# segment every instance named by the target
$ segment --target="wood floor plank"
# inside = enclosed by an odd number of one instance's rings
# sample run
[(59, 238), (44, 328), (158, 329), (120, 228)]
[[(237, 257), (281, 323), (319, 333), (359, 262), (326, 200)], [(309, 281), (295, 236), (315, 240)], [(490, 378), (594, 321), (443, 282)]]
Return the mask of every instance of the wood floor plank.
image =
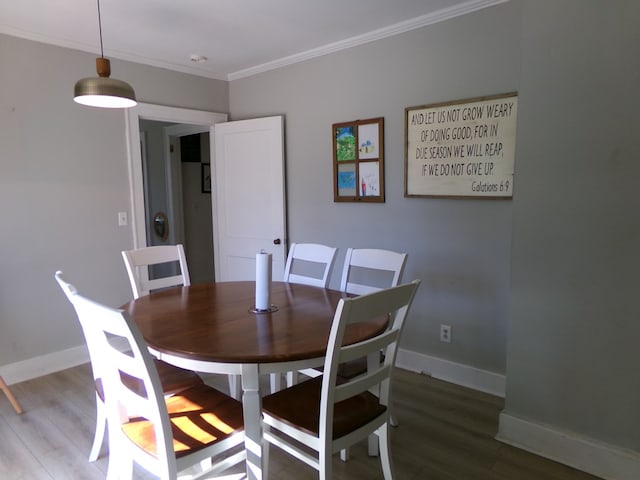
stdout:
[(507, 445), (501, 445), (500, 452), (493, 468), (494, 471), (503, 473), (507, 478), (512, 478), (516, 474), (524, 480), (535, 480), (539, 478), (545, 478), (551, 480), (598, 480), (598, 477), (593, 476), (559, 463), (551, 461), (540, 461), (540, 457), (520, 449)]
[[(396, 414), (401, 425), (390, 432), (394, 466), (397, 480), (597, 480), (597, 478), (566, 466), (501, 443), (494, 439), (497, 432), (499, 415), (504, 405), (503, 399), (414, 373), (397, 369), (393, 380)], [(91, 370), (88, 364), (11, 386), (25, 411), (23, 415), (17, 416), (8, 401), (0, 403), (0, 478), (19, 480), (99, 479), (106, 477), (108, 454), (105, 447), (99, 460), (89, 464), (87, 458), (93, 437), (95, 421), (95, 402)], [(368, 457), (366, 441), (350, 448), (350, 460), (345, 463), (334, 457), (334, 480), (377, 480), (383, 478), (378, 457)], [(281, 480), (309, 480), (318, 478), (314, 470), (272, 447), (270, 454), (270, 478)], [(204, 376), (206, 382), (220, 389), (227, 389), (226, 376)], [(133, 479), (146, 480), (154, 477), (135, 466)]]
[(51, 476), (43, 467), (34, 454), (23, 442), (18, 432), (15, 432), (4, 418), (0, 418), (0, 468), (3, 478), (9, 478), (19, 480), (36, 479), (51, 480)]
[[(65, 408), (63, 399), (53, 398), (29, 411), (29, 415), (23, 415), (10, 422), (12, 429), (19, 433), (24, 442), (54, 479), (63, 478), (104, 478), (103, 472), (87, 462), (87, 452), (84, 444), (91, 441), (91, 435), (87, 441), (87, 430), (79, 431), (83, 427), (78, 423), (74, 424), (72, 419), (76, 416), (73, 408)], [(79, 437), (80, 432), (84, 438), (84, 442)]]

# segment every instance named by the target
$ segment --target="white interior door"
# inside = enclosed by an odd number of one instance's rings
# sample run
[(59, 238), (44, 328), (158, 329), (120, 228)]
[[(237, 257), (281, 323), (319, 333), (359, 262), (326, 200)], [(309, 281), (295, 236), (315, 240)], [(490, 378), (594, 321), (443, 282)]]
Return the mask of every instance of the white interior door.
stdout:
[(129, 172), (131, 191), (131, 215), (130, 220), (132, 225), (133, 243), (133, 248), (140, 248), (148, 245), (147, 240), (147, 231), (149, 224), (145, 219), (145, 197), (146, 197), (141, 147), (140, 123), (141, 119), (178, 124), (188, 124), (204, 126), (204, 130), (209, 131), (214, 124), (227, 121), (227, 114), (194, 110), (158, 105), (140, 103), (135, 107), (126, 110), (125, 114), (127, 131)]
[(285, 225), (284, 156), (283, 149), (283, 116), (261, 118), (217, 124), (211, 128), (213, 157), (212, 166), (212, 199), (215, 252), (216, 281), (255, 280), (255, 270), (256, 254), (263, 250), (273, 255), (273, 280), (282, 280), (284, 271), (286, 234)]

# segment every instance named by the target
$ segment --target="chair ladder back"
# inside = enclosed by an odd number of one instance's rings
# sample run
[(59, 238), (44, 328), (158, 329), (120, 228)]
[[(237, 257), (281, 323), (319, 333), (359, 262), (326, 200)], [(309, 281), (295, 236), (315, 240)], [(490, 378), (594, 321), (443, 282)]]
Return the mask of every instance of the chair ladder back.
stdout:
[(97, 331), (85, 322), (84, 316), (80, 316), (79, 308), (75, 300), (78, 293), (74, 285), (66, 281), (61, 271), (57, 271), (54, 277), (74, 309), (76, 313), (86, 341), (94, 379), (96, 380), (102, 377), (101, 366), (102, 366), (101, 353), (99, 349), (99, 338), (97, 338)]
[(406, 253), (402, 253), (389, 250), (377, 249), (359, 249), (349, 248), (346, 253), (342, 275), (340, 288), (343, 292), (359, 295), (375, 292), (385, 288), (356, 281), (350, 280), (351, 268), (356, 267), (365, 269), (386, 271), (393, 274), (388, 287), (393, 287), (398, 285), (401, 281), (408, 256)]
[(377, 349), (385, 351), (392, 343), (396, 341), (398, 336), (399, 336), (398, 329), (390, 327), (386, 332), (368, 340), (354, 344), (342, 347), (337, 354), (339, 363), (348, 362), (355, 359), (364, 357)]
[[(75, 294), (73, 302), (84, 329), (94, 330), (89, 337), (97, 343), (88, 347), (99, 351), (100, 361), (103, 366), (100, 370), (103, 375), (106, 411), (107, 411), (109, 435), (116, 437), (124, 434), (118, 430), (117, 425), (129, 419), (122, 414), (127, 411), (136, 412), (138, 416), (145, 418), (154, 424), (157, 450), (156, 454), (165, 471), (176, 471), (176, 458), (171, 448), (173, 439), (161, 383), (153, 360), (137, 327), (124, 311), (107, 307)], [(129, 389), (121, 373), (140, 380), (144, 386), (145, 397)], [(122, 345), (125, 341), (131, 347), (123, 352)], [(110, 441), (110, 447), (119, 443)]]
[[(147, 295), (153, 290), (180, 285), (190, 286), (190, 277), (184, 248), (182, 244), (175, 245), (165, 245), (145, 247), (138, 249), (122, 251), (122, 254), (129, 278), (133, 294), (136, 299), (142, 296)], [(153, 279), (149, 279), (149, 274), (148, 267), (169, 262), (177, 262), (180, 270), (180, 274)]]
[[(297, 283), (326, 288), (329, 282), (331, 272), (334, 266), (337, 248), (315, 243), (292, 243), (289, 250), (285, 267), (284, 278), (285, 282)], [(291, 272), (294, 267), (295, 260), (301, 260), (307, 262), (324, 265), (323, 273), (321, 277), (315, 277)]]

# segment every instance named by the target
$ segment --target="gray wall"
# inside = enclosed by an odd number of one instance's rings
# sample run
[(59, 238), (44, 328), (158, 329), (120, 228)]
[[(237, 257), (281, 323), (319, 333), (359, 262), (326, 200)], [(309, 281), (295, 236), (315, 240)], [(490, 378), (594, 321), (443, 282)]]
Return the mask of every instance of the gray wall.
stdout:
[(640, 327), (638, 296), (640, 289), (640, 224), (638, 190), (640, 175), (637, 140), (640, 129), (640, 27), (640, 3), (633, 1), (557, 1), (525, 2), (517, 154), (517, 192), (513, 204), (512, 278), (509, 305), (506, 412), (640, 451), (640, 382), (638, 378)]
[[(338, 288), (345, 250), (349, 247), (373, 247), (393, 249), (409, 253), (404, 279), (421, 278), (422, 283), (403, 337), (403, 348), (443, 358), (501, 374), (505, 373), (506, 313), (508, 298), (512, 217), (512, 200), (404, 198), (404, 107), (515, 91), (519, 88), (520, 20), (518, 3), (511, 3), (267, 73), (230, 82), (231, 118), (236, 119), (284, 113), (286, 126), (286, 153), (289, 242), (320, 242), (340, 248), (331, 285)], [(386, 202), (382, 204), (333, 203), (331, 123), (384, 116)], [(451, 324), (453, 342), (449, 344), (439, 342), (439, 324)]]
[[(73, 281), (82, 286), (85, 293), (110, 304), (119, 305), (132, 297), (119, 251), (132, 247), (131, 227), (117, 227), (117, 211), (130, 211), (130, 198), (124, 113), (80, 106), (72, 102), (73, 84), (82, 77), (95, 76), (95, 56), (71, 50), (0, 35), (0, 213), (2, 218), (0, 248), (0, 366), (82, 345), (83, 339), (70, 306), (53, 280), (55, 269), (63, 269)], [(227, 83), (125, 62), (112, 61), (113, 78), (125, 79), (133, 85), (140, 101), (195, 109), (225, 112), (229, 109)]]

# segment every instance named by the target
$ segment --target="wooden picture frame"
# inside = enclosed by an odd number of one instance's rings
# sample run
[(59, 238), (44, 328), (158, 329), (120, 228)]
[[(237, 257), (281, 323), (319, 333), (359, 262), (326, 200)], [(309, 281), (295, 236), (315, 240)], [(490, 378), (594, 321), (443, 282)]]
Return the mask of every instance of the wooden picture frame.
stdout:
[(333, 150), (334, 202), (366, 202), (380, 203), (385, 201), (384, 180), (384, 121), (382, 117), (332, 124)]
[(509, 93), (405, 108), (405, 197), (472, 198), (501, 199), (511, 199), (513, 195), (517, 107), (518, 101), (517, 91)]

